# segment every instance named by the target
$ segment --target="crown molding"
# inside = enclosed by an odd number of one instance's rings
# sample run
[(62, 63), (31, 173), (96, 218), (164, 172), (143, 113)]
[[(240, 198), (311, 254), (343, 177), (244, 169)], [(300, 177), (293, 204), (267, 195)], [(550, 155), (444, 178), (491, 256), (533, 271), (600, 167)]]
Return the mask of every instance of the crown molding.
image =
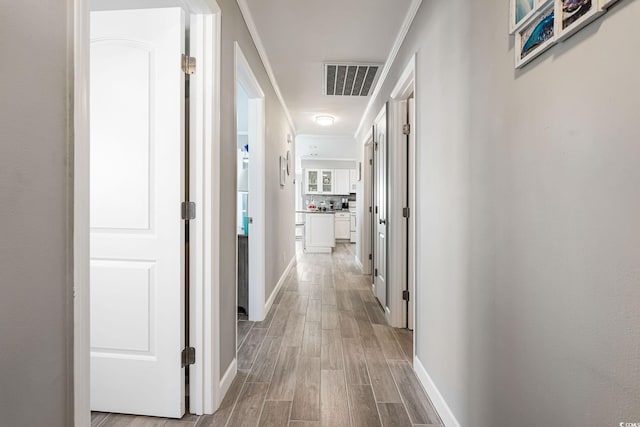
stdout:
[(280, 103), (284, 111), (285, 115), (294, 134), (296, 134), (296, 129), (289, 110), (285, 102), (274, 74), (269, 59), (254, 21), (248, 5), (247, 0), (237, 0), (237, 3), (247, 26), (251, 37), (254, 43), (273, 88)]
[[(396, 58), (422, 2), (422, 0), (413, 0), (413, 1), (407, 14), (393, 46), (386, 61), (383, 69), (368, 103), (354, 136), (357, 139), (365, 124), (365, 121), (387, 78), (391, 68), (394, 64)], [(245, 0), (237, 0), (241, 2)]]

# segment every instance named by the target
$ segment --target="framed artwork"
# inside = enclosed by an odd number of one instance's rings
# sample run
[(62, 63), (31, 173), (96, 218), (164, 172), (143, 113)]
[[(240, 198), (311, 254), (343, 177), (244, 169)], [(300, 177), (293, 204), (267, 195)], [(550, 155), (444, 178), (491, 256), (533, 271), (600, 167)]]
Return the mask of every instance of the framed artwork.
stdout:
[(558, 40), (564, 40), (572, 35), (591, 22), (599, 16), (604, 13), (603, 7), (600, 3), (601, 0), (556, 0), (555, 11), (557, 19), (557, 36)]
[(540, 10), (548, 0), (510, 0), (510, 34), (513, 34), (535, 16), (539, 13)]
[(280, 186), (283, 187), (285, 186), (286, 182), (287, 167), (286, 160), (283, 156), (279, 156), (279, 160), (280, 180)]
[(516, 58), (515, 63), (515, 68), (520, 68), (529, 62), (556, 43), (556, 17), (555, 12), (556, 8), (553, 2), (544, 4), (537, 16), (516, 32), (515, 49)]

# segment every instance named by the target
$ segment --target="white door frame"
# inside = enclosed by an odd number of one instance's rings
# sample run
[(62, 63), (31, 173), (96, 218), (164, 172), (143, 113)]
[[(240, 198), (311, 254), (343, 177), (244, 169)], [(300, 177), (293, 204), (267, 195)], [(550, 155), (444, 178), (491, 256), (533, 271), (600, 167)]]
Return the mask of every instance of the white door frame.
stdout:
[[(248, 315), (250, 321), (262, 321), (269, 309), (266, 305), (265, 297), (266, 291), (266, 226), (265, 222), (266, 210), (266, 179), (265, 149), (266, 127), (265, 95), (238, 43), (234, 42), (235, 62), (235, 79), (234, 92), (240, 84), (247, 94), (249, 99), (248, 117), (249, 161), (249, 193), (248, 200), (250, 221), (248, 242), (249, 248), (249, 267), (248, 271), (249, 283), (248, 291), (249, 295), (249, 309)], [(237, 95), (234, 102), (235, 106), (235, 128), (237, 128)], [(237, 282), (238, 278), (236, 273), (236, 306), (237, 304)], [(237, 247), (236, 249), (236, 266), (237, 264)]]
[[(197, 348), (196, 361), (190, 372), (190, 412), (198, 414), (215, 412), (224, 396), (220, 387), (219, 355), (212, 350), (219, 347), (219, 322), (214, 322), (214, 301), (219, 301), (219, 285), (217, 276), (211, 273), (218, 270), (219, 250), (219, 186), (220, 78), (220, 46), (221, 12), (215, 0), (168, 0), (164, 1), (138, 0), (135, 7), (153, 7), (180, 6), (191, 12), (191, 38), (196, 42), (195, 55), (207, 53), (199, 59), (198, 72), (191, 77), (196, 88), (192, 93), (191, 104), (192, 118), (192, 199), (198, 205), (197, 218), (192, 229), (192, 262), (190, 266), (192, 274), (191, 295), (190, 337), (192, 345)], [(90, 6), (88, 1), (74, 0), (72, 15), (73, 19), (74, 73), (73, 83), (74, 137), (73, 147), (74, 285), (74, 426), (90, 426), (90, 369), (89, 226), (89, 169), (90, 161), (89, 150)], [(115, 8), (133, 8), (132, 2), (113, 2)]]
[(373, 186), (372, 180), (373, 172), (373, 132), (370, 130), (364, 140), (363, 153), (363, 161), (364, 165), (362, 173), (363, 188), (362, 207), (361, 234), (361, 253), (363, 274), (367, 275), (371, 275), (373, 270), (373, 252), (372, 244), (373, 204), (372, 192)]
[[(402, 298), (405, 283), (409, 282), (410, 296), (415, 302), (415, 290), (411, 293), (411, 284), (415, 282), (415, 244), (411, 254), (406, 254), (407, 237), (406, 228), (408, 224), (403, 215), (402, 209), (408, 206), (410, 211), (410, 230), (415, 230), (415, 184), (412, 196), (407, 202), (407, 178), (406, 162), (407, 150), (406, 140), (407, 136), (403, 134), (403, 126), (406, 122), (407, 113), (406, 104), (408, 98), (413, 94), (417, 102), (416, 91), (416, 55), (414, 54), (409, 61), (391, 94), (390, 107), (391, 111), (389, 132), (391, 173), (390, 215), (392, 219), (392, 237), (389, 242), (390, 266), (389, 284), (391, 288), (389, 305), (391, 312), (389, 320), (392, 327), (404, 328), (407, 322), (406, 303)], [(415, 172), (415, 154), (411, 160)], [(409, 269), (407, 278), (407, 262), (413, 265)]]

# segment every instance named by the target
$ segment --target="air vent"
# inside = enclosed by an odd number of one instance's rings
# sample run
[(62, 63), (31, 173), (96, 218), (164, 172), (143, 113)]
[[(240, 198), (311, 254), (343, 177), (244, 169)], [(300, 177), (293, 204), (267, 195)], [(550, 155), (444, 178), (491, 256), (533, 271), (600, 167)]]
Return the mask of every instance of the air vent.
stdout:
[(378, 72), (381, 67), (379, 64), (324, 64), (325, 74), (324, 94), (331, 96), (368, 96), (377, 79)]

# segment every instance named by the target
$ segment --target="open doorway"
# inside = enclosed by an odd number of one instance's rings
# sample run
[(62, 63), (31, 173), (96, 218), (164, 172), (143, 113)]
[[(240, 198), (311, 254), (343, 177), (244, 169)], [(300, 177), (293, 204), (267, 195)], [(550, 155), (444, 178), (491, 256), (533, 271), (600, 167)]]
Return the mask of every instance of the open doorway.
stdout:
[(266, 258), (265, 224), (265, 96), (239, 45), (235, 43), (236, 84), (236, 119), (238, 160), (237, 165), (237, 224), (238, 246), (237, 303), (239, 314), (243, 315), (243, 319), (251, 321), (263, 321), (266, 311), (265, 290)]
[(203, 259), (212, 257), (212, 213), (207, 206), (216, 193), (209, 179), (213, 167), (211, 142), (217, 125), (214, 120), (214, 90), (206, 81), (214, 81), (220, 11), (214, 0), (194, 0), (157, 3), (147, 1), (117, 2), (96, 0), (75, 3), (74, 152), (74, 425), (90, 425), (90, 410), (178, 418), (189, 412), (200, 414), (213, 410), (217, 397), (206, 344), (213, 341), (213, 326), (203, 321), (213, 308), (202, 295), (214, 286)]

